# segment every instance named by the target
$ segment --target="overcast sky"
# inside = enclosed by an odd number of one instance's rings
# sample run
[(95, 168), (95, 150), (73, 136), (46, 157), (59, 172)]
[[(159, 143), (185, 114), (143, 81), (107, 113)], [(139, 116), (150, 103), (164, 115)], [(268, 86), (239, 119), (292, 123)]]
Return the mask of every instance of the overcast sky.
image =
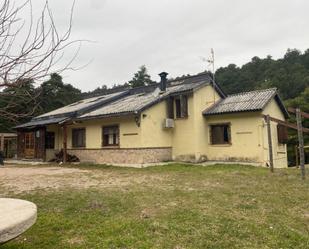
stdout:
[[(71, 39), (85, 39), (93, 41), (82, 45), (78, 58), (75, 62), (76, 66), (90, 64), (86, 67), (77, 71), (68, 71), (64, 73), (64, 82), (70, 83), (84, 91), (92, 90), (103, 84), (110, 86), (115, 83), (123, 83), (131, 79), (133, 75), (141, 65), (145, 64), (154, 80), (159, 80), (157, 74), (164, 70), (172, 77), (197, 73), (207, 69), (207, 63), (203, 62), (200, 57), (209, 57), (211, 47), (215, 50), (216, 67), (225, 66), (231, 63), (241, 65), (249, 60), (254, 56), (265, 57), (270, 54), (275, 58), (282, 57), (288, 48), (297, 48), (303, 51), (309, 47), (309, 0), (303, 0), (208, 0), (76, 0), (73, 22), (73, 29)], [(51, 0), (50, 4), (52, 8), (57, 26), (61, 29), (68, 25), (69, 12), (72, 2), (68, 0)], [(38, 11), (41, 7), (35, 3), (34, 9)]]

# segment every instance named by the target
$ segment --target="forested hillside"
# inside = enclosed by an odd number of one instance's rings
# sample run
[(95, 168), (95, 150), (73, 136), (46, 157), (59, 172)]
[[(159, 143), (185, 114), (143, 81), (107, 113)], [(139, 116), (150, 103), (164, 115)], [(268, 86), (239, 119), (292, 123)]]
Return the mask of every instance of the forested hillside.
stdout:
[(282, 59), (274, 60), (270, 55), (266, 58), (253, 57), (251, 61), (238, 68), (235, 64), (231, 64), (228, 66), (219, 68), (216, 72), (216, 80), (225, 91), (229, 94), (245, 91), (274, 87), (278, 88), (281, 96), (284, 100), (294, 98), (300, 95), (309, 85), (309, 49), (302, 53), (298, 50), (294, 49), (293, 50), (289, 49)]

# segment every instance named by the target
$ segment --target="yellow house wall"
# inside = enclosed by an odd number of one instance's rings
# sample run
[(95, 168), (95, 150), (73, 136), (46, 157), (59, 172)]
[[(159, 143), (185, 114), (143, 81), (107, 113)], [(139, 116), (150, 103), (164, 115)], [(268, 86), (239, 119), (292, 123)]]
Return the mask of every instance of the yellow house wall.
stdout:
[[(134, 117), (122, 117), (120, 118), (96, 119), (95, 120), (83, 121), (80, 123), (68, 125), (67, 130), (67, 148), (72, 150), (72, 129), (77, 128), (86, 128), (86, 149), (97, 149), (102, 148), (102, 127), (112, 125), (119, 125), (120, 134), (119, 135), (119, 148), (137, 148), (141, 147), (141, 131), (139, 127), (135, 123)], [(58, 130), (52, 126), (48, 126), (47, 130), (54, 131), (56, 134), (55, 149), (59, 149), (63, 148), (63, 143), (62, 145), (63, 137), (63, 131), (61, 127), (58, 128)]]
[[(271, 116), (281, 120), (285, 120), (284, 116), (275, 100), (271, 100), (268, 105), (264, 108), (263, 112), (257, 112), (232, 114), (219, 115), (207, 117), (204, 124), (207, 138), (206, 155), (209, 160), (217, 160), (240, 161), (254, 162), (264, 166), (269, 163), (268, 141), (267, 128), (265, 121), (261, 116), (261, 114), (268, 114)], [(210, 130), (209, 125), (219, 123), (231, 123), (231, 145), (211, 145), (210, 140)], [(287, 167), (287, 152), (286, 145), (278, 144), (277, 129), (277, 123), (271, 122), (272, 141), (274, 161), (274, 167), (279, 168)]]
[[(174, 123), (174, 127), (172, 130), (172, 156), (174, 160), (193, 160), (195, 155), (194, 146), (194, 130), (192, 129), (194, 125), (194, 114), (193, 95), (188, 96), (188, 118), (183, 118), (175, 119)], [(174, 107), (174, 113), (176, 108)]]
[(164, 128), (164, 121), (167, 117), (167, 105), (166, 101), (163, 101), (142, 112), (141, 117), (141, 147), (172, 147), (172, 129)]
[[(287, 146), (283, 144), (278, 144), (277, 123), (275, 122), (271, 122), (271, 126), (272, 144), (273, 149), (274, 167), (278, 168), (282, 168), (287, 167), (288, 163), (287, 154)], [(270, 116), (284, 121), (286, 119), (285, 118), (281, 110), (275, 100), (274, 99), (263, 109), (263, 114), (269, 114)], [(268, 137), (266, 124), (264, 125), (263, 134), (263, 139), (265, 142), (263, 148), (263, 157), (264, 161), (269, 162)]]
[(209, 85), (209, 86), (206, 87), (199, 90), (194, 93), (194, 98), (195, 114), (194, 119), (195, 145), (195, 157), (197, 161), (203, 161), (207, 159), (207, 151), (206, 149), (208, 144), (206, 139), (208, 132), (206, 128), (205, 130), (205, 122), (206, 122), (205, 118), (202, 114), (203, 111), (211, 106), (216, 102), (220, 100), (221, 98), (217, 92), (215, 91), (213, 87)]
[(172, 132), (173, 160), (197, 161), (201, 159), (205, 156), (205, 151), (203, 148), (204, 144), (202, 140), (205, 133), (203, 129), (203, 124), (204, 120), (202, 113), (205, 109), (211, 106), (215, 102), (221, 98), (217, 93), (212, 86), (208, 85), (195, 91), (188, 99), (188, 117), (183, 119), (175, 119), (175, 127)]
[[(256, 163), (263, 164), (263, 156), (262, 152), (263, 144), (262, 137), (263, 123), (260, 117), (259, 113), (240, 113), (238, 114), (228, 114), (222, 115), (210, 116), (205, 119), (204, 128), (206, 132), (205, 141), (207, 142), (206, 149), (207, 158), (210, 160), (235, 161), (255, 162)], [(210, 124), (219, 124), (221, 123), (230, 123), (231, 137), (231, 144), (223, 145), (212, 145), (210, 138)]]

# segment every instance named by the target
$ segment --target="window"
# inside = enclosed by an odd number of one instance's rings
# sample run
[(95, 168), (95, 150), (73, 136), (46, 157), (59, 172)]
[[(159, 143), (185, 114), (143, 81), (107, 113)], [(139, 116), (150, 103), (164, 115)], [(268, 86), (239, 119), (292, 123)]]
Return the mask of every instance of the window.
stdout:
[(277, 127), (278, 143), (281, 144), (286, 144), (288, 141), (288, 132), (287, 127), (279, 124), (278, 123)]
[(55, 145), (55, 133), (53, 132), (46, 132), (45, 143), (45, 148), (48, 149), (54, 149)]
[(103, 127), (102, 135), (103, 145), (104, 146), (118, 146), (119, 144), (119, 126), (117, 125), (113, 126), (109, 126)]
[(175, 98), (176, 117), (177, 118), (184, 118), (188, 116), (188, 105), (187, 96), (185, 95), (180, 95), (180, 96)]
[(75, 129), (72, 129), (72, 147), (78, 148), (79, 147), (85, 147), (85, 139), (86, 135), (85, 132), (85, 128), (79, 128)]
[(231, 137), (230, 124), (219, 124), (217, 125), (211, 125), (210, 128), (210, 132), (211, 144), (215, 145), (218, 144), (230, 144), (231, 142)]

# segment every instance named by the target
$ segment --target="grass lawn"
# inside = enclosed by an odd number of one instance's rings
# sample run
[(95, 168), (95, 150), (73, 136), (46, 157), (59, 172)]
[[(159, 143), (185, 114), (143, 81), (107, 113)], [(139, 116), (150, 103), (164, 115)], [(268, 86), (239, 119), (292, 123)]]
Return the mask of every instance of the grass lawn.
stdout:
[[(45, 185), (39, 185), (24, 191), (15, 191), (14, 186), (9, 187), (4, 183), (15, 179), (0, 179), (1, 196), (26, 199), (38, 204), (38, 220), (34, 226), (18, 238), (0, 247), (4, 249), (85, 248), (168, 248), (176, 249), (193, 248), (309, 248), (309, 180), (301, 181), (298, 169), (275, 170), (273, 175), (267, 169), (237, 165), (220, 165), (204, 167), (174, 164), (140, 169), (110, 167), (104, 166), (76, 166), (84, 172), (45, 177), (41, 175), (19, 176), (20, 185), (27, 178), (28, 185), (37, 181), (36, 179), (45, 179)], [(60, 181), (65, 185), (54, 184)]]

